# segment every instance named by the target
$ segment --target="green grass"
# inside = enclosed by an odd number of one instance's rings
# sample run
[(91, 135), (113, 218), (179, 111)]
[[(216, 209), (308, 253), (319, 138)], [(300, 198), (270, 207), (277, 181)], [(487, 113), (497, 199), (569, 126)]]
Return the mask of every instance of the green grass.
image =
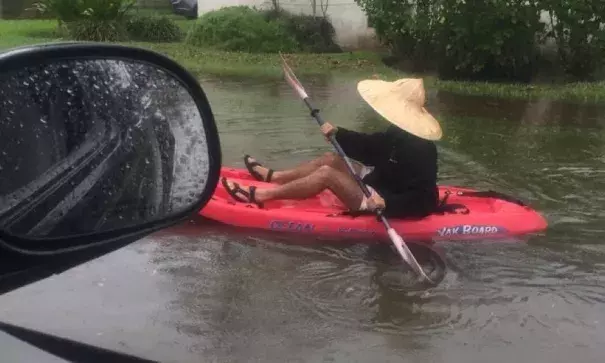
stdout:
[[(282, 78), (281, 60), (278, 54), (254, 54), (203, 49), (168, 43), (163, 44), (135, 43), (135, 45), (149, 48), (168, 55), (196, 73), (207, 73), (219, 75), (235, 75), (271, 78)], [(322, 74), (335, 72), (349, 74), (356, 76), (370, 76), (374, 74), (390, 75), (394, 76), (397, 72), (386, 67), (381, 63), (379, 57), (371, 53), (355, 52), (353, 53), (325, 54), (287, 54), (288, 63), (294, 69), (297, 74)]]
[(428, 87), (435, 87), (441, 90), (448, 91), (459, 94), (476, 95), (481, 95), (506, 98), (529, 99), (544, 98), (549, 99), (578, 101), (592, 103), (602, 102), (605, 101), (605, 81), (595, 82), (583, 82), (559, 84), (498, 84), (483, 82), (464, 82), (442, 81), (429, 77), (426, 83)]
[(24, 45), (28, 45), (60, 40), (55, 31), (56, 27), (56, 20), (39, 20), (33, 21), (11, 20), (0, 20), (0, 49), (4, 50), (5, 49)]
[[(190, 47), (182, 43), (160, 43), (130, 42), (125, 44), (151, 49), (169, 56), (197, 75), (210, 74), (216, 75), (281, 78), (280, 57), (275, 54), (255, 54), (228, 52)], [(425, 78), (425, 87), (461, 94), (525, 99), (534, 98), (543, 98), (589, 102), (605, 102), (605, 82), (541, 85), (524, 85), (442, 81), (430, 76)], [(338, 54), (302, 54), (288, 55), (289, 62), (297, 74), (314, 74), (337, 73), (342, 76), (361, 78), (377, 75), (381, 78), (390, 80), (410, 76), (385, 66), (378, 55), (370, 52), (346, 52)], [(56, 20), (0, 20), (0, 50), (13, 47), (57, 41), (61, 41), (56, 32)], [(182, 17), (174, 16), (178, 23), (186, 32), (193, 23), (193, 20), (187, 20)]]

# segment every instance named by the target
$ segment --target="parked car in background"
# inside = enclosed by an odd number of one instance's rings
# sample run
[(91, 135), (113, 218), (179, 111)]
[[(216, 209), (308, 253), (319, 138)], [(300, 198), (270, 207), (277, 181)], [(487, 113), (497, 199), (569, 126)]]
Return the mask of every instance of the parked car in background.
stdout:
[(180, 15), (184, 16), (188, 18), (198, 18), (198, 0), (170, 0), (174, 13)]

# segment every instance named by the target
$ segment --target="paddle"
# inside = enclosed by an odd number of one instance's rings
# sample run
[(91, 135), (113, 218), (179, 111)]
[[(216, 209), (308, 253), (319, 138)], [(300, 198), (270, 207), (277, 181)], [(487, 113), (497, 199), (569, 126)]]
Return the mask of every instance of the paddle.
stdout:
[[(401, 236), (391, 227), (387, 219), (383, 214), (381, 209), (376, 211), (377, 216), (382, 222), (386, 229), (391, 241), (395, 246), (398, 252), (404, 261), (423, 279), (433, 285), (437, 285), (434, 281), (428, 277), (411, 252)], [(302, 99), (311, 112), (311, 115), (317, 122), (321, 126), (325, 123), (319, 114), (319, 110), (313, 107), (310, 102), (310, 99), (302, 85), (298, 80), (294, 73), (288, 65), (282, 54), (280, 54), (284, 66), (282, 66), (286, 80)], [(371, 194), (367, 187), (360, 177), (356, 174), (350, 161), (333, 135), (330, 135), (329, 140), (338, 153), (344, 160), (350, 173), (355, 179), (362, 190), (365, 196), (369, 198)]]

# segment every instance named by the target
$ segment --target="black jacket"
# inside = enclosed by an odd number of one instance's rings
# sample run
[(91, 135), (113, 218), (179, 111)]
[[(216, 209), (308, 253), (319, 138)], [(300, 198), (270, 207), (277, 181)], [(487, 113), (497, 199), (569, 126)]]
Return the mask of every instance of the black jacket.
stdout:
[(362, 179), (366, 184), (372, 187), (384, 198), (386, 206), (383, 214), (395, 217), (423, 217), (433, 212), (437, 207), (439, 200), (437, 181), (437, 151), (434, 143), (417, 137), (394, 126), (390, 126), (385, 132), (366, 134), (356, 132), (339, 127), (335, 135), (336, 139), (341, 145), (347, 156), (369, 166), (373, 166), (374, 170)]

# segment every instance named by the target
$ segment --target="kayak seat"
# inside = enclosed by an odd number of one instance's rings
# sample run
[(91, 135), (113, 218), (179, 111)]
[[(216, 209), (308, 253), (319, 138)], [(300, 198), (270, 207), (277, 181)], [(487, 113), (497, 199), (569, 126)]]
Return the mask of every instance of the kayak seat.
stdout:
[[(461, 197), (469, 197), (482, 198), (494, 200), (501, 200), (519, 205), (523, 207), (527, 207), (527, 204), (520, 200), (509, 195), (491, 190), (486, 191), (459, 191), (455, 193), (456, 196)], [(442, 215), (447, 213), (456, 214), (458, 210), (462, 209), (461, 214), (469, 214), (470, 212), (467, 206), (460, 203), (447, 203), (448, 198), (452, 193), (447, 189), (443, 198), (440, 202), (436, 212), (434, 214)]]
[(519, 199), (503, 193), (491, 190), (486, 191), (460, 191), (455, 194), (461, 196), (475, 197), (486, 198), (497, 199), (505, 201), (516, 204), (523, 207), (529, 206), (523, 201)]
[[(470, 212), (467, 206), (459, 203), (452, 203), (448, 204), (447, 201), (450, 195), (452, 194), (450, 190), (446, 190), (443, 199), (439, 203), (436, 209), (436, 211), (432, 214), (443, 215), (447, 213), (453, 214), (457, 214), (457, 212), (460, 208), (462, 210), (461, 214), (469, 214)], [(459, 193), (456, 194), (459, 195)]]

